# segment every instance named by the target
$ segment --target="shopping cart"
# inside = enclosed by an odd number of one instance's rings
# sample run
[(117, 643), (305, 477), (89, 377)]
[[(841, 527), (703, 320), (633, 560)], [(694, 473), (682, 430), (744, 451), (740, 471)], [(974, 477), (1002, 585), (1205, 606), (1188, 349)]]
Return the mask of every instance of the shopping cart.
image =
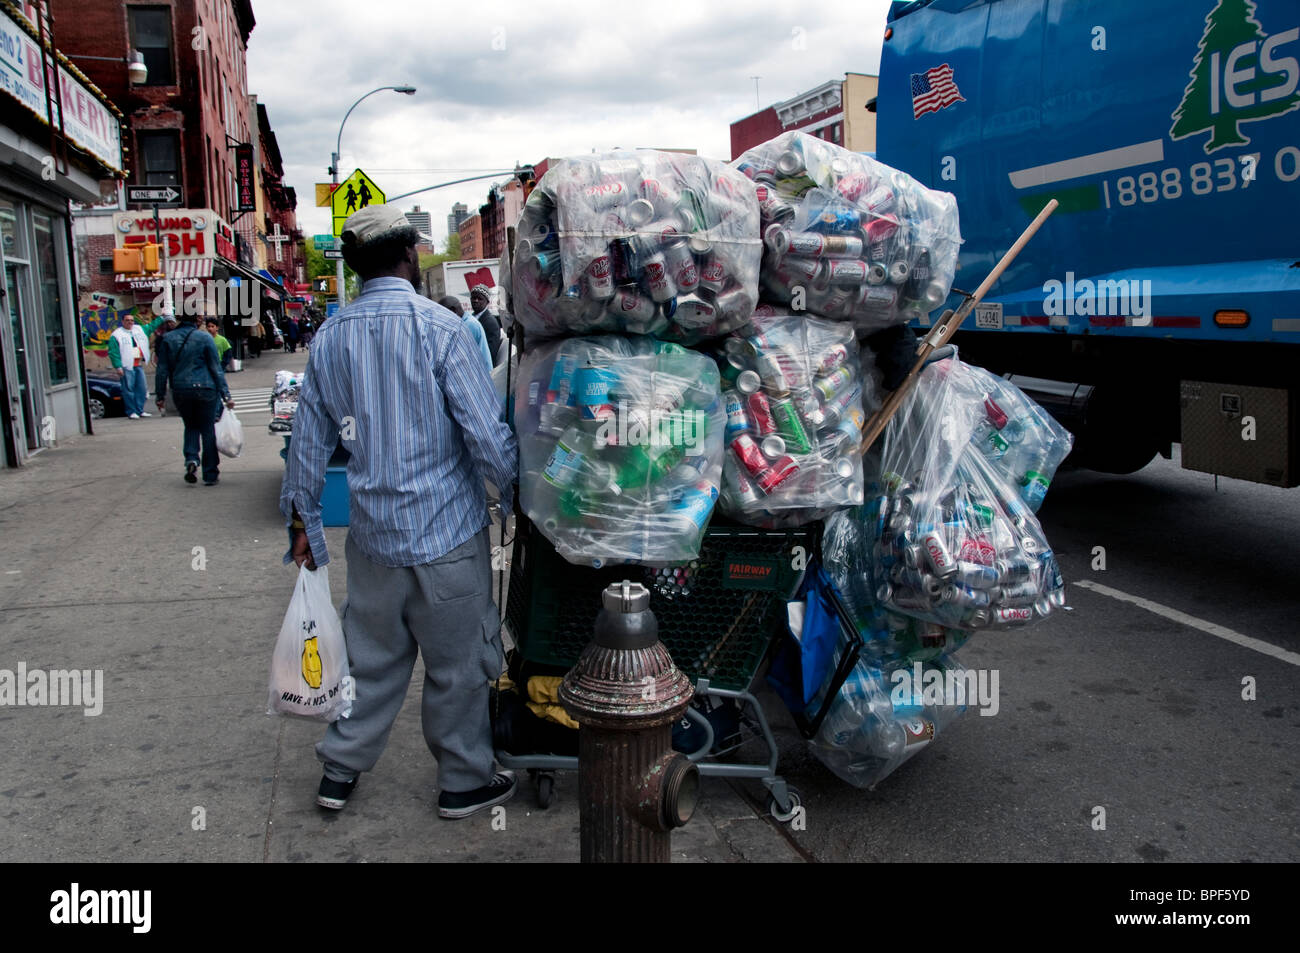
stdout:
[[(704, 535), (699, 558), (667, 569), (620, 565), (598, 569), (575, 566), (564, 560), (525, 516), (517, 517), (504, 625), (524, 661), (558, 670), (570, 668), (592, 638), (603, 588), (623, 579), (641, 582), (651, 593), (650, 607), (657, 617), (660, 638), (678, 668), (695, 683), (695, 700), (686, 715), (703, 739), (689, 755), (705, 776), (759, 779), (768, 792), (768, 809), (777, 820), (788, 821), (796, 815), (800, 797), (777, 772), (778, 748), (765, 715), (752, 690), (774, 639), (785, 629), (786, 600), (792, 598), (818, 545), (817, 526), (771, 531), (726, 524), (717, 516)], [(530, 772), (541, 808), (548, 806), (556, 770), (577, 770), (578, 758), (566, 755), (513, 753), (498, 749), (497, 758), (504, 767)], [(709, 717), (720, 706), (736, 706), (740, 730), (718, 738), (713, 725), (728, 720)], [(765, 755), (753, 761), (730, 760), (751, 740), (761, 745)]]

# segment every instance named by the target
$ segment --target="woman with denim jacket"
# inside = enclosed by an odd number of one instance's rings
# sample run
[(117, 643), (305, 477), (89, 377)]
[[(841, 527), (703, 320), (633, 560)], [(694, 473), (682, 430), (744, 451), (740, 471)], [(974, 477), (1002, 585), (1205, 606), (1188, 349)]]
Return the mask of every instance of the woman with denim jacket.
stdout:
[(155, 391), (159, 409), (163, 408), (168, 384), (172, 386), (174, 402), (184, 422), (185, 481), (192, 484), (198, 481), (195, 472), (200, 466), (200, 442), (202, 446), (201, 461), (204, 486), (212, 486), (218, 482), (219, 472), (215, 432), (215, 424), (220, 412), (219, 399), (232, 409), (234, 405), (218, 357), (214, 339), (198, 327), (196, 315), (182, 315), (180, 326), (166, 336), (159, 347)]

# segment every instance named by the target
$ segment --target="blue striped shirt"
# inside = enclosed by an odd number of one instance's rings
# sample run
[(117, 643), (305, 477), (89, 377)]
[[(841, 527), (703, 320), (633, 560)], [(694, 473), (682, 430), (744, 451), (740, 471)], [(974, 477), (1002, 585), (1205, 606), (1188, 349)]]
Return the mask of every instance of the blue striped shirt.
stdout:
[(392, 567), (426, 565), (472, 537), (489, 522), (483, 479), (490, 479), (508, 500), (517, 469), (517, 445), (511, 430), (501, 419), (501, 404), (468, 323), (415, 291), (404, 278), (386, 277), (366, 281), (359, 297), (322, 326), (314, 338), (296, 414), (279, 504), (287, 520), (295, 506), (304, 524), (316, 564), (329, 562), (319, 507), (327, 461), (340, 439), (352, 456), (346, 468), (350, 501), (350, 537), (370, 561)]

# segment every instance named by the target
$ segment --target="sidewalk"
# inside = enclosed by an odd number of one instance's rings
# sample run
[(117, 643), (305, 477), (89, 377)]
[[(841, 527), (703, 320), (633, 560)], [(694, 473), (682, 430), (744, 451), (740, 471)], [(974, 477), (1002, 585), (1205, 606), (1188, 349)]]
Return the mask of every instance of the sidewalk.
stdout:
[[(538, 811), (525, 778), (507, 810), (505, 830), (494, 830), (490, 814), (452, 823), (436, 818), (436, 769), (419, 729), (420, 664), (383, 758), (339, 815), (313, 805), (321, 770), (312, 750), (322, 725), (264, 715), (270, 654), (297, 572), (280, 564), (287, 542), (277, 505), (283, 440), (266, 432), (264, 420), (246, 421), (246, 449), (239, 460), (222, 460), (221, 484), (211, 488), (183, 483), (178, 417), (96, 420), (96, 436), (71, 438), (38, 455), (22, 472), (0, 472), (0, 670), (103, 670), (103, 714), (90, 717), (73, 707), (0, 706), (0, 741), (6, 753), (0, 796), (0, 855), (9, 861), (577, 861), (576, 774), (560, 773), (551, 809)], [(707, 862), (800, 860), (785, 838), (721, 780), (708, 779), (694, 821), (673, 836), (674, 860)], [(245, 363), (249, 370), (229, 376), (232, 391), (269, 386), (276, 369), (305, 367), (305, 355), (276, 353)], [(336, 604), (345, 596), (344, 529), (330, 529), (331, 581)]]

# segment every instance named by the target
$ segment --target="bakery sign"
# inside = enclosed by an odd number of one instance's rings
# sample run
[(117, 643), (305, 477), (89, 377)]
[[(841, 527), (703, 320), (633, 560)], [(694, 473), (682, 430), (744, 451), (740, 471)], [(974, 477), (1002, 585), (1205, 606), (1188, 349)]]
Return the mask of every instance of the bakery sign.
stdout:
[(119, 212), (114, 215), (114, 226), (117, 248), (154, 242), (157, 231), (161, 234), (164, 257), (169, 261), (224, 258), (231, 261), (237, 260), (233, 233), (230, 226), (209, 209), (166, 209), (159, 212), (156, 229), (154, 216), (147, 212)]
[(15, 99), (47, 125), (51, 125), (50, 112), (46, 94), (47, 86), (58, 91), (60, 100), (54, 100), (54, 125), (59, 123), (58, 101), (62, 106), (62, 130), (69, 140), (94, 156), (113, 171), (123, 172), (120, 121), (105, 100), (61, 65), (56, 66), (54, 59), (47, 59), (44, 72), (39, 44), (28, 31), (26, 23), (20, 24), (5, 7), (0, 7), (0, 93)]

